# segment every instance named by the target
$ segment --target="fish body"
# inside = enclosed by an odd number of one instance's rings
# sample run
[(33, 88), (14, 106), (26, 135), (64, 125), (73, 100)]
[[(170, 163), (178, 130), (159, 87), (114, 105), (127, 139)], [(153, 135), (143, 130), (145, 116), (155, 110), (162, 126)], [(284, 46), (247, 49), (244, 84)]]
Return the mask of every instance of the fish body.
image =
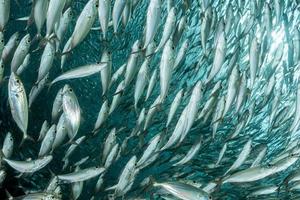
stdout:
[(55, 46), (52, 42), (48, 42), (44, 50), (42, 55), (39, 69), (38, 73), (38, 77), (36, 83), (38, 84), (49, 72), (52, 67), (55, 55)]
[(40, 170), (46, 166), (52, 161), (53, 157), (50, 155), (34, 160), (28, 161), (17, 161), (4, 158), (3, 159), (7, 164), (17, 171), (23, 173), (32, 173), (36, 172)]
[(153, 41), (156, 34), (158, 30), (160, 23), (161, 19), (161, 15), (162, 7), (161, 9), (162, 3), (162, 1), (160, 0), (151, 0), (148, 7), (147, 12), (145, 30), (145, 34), (144, 49)]
[(87, 168), (72, 172), (73, 173), (59, 175), (57, 176), (60, 180), (68, 183), (72, 183), (76, 182), (83, 181), (90, 179), (99, 175), (105, 171), (105, 168), (101, 167), (89, 167), (91, 168)]
[(76, 22), (76, 24), (73, 33), (71, 37), (71, 42), (69, 50), (71, 50), (73, 49), (84, 40), (90, 31), (93, 25), (97, 15), (97, 6), (99, 6), (97, 1), (95, 0), (89, 0), (83, 9), (78, 18)]
[(54, 29), (56, 23), (59, 22), (60, 17), (61, 17), (64, 6), (65, 6), (66, 0), (50, 0), (47, 12), (46, 23), (46, 38), (49, 38), (52, 33), (53, 33)]
[(23, 137), (22, 142), (30, 138), (27, 133), (28, 123), (28, 103), (25, 89), (19, 77), (12, 72), (9, 79), (8, 88), (8, 98), (12, 116), (14, 120), (19, 128), (23, 133)]
[(98, 5), (99, 3), (98, 12), (99, 20), (101, 27), (101, 29), (103, 33), (103, 39), (105, 40), (107, 36), (108, 26), (111, 15), (111, 0), (99, 0)]
[(23, 37), (15, 51), (14, 54), (11, 64), (11, 70), (12, 72), (16, 72), (21, 64), (22, 64), (27, 54), (28, 54), (31, 42), (30, 35), (28, 34)]
[(73, 136), (69, 139), (74, 139), (79, 129), (81, 116), (81, 112), (80, 108), (79, 103), (75, 94), (72, 88), (67, 84), (68, 85), (65, 85), (62, 92), (63, 94), (62, 103), (63, 111), (65, 115), (66, 121), (70, 130), (68, 130), (69, 134), (69, 135)]

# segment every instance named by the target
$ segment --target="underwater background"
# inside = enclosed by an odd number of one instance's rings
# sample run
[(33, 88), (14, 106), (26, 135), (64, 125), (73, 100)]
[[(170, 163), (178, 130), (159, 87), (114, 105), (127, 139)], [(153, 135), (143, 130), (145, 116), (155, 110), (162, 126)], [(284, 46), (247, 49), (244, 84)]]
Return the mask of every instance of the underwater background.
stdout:
[[(177, 53), (184, 40), (188, 39), (189, 46), (184, 58), (184, 62), (173, 72), (167, 97), (156, 113), (149, 128), (142, 132), (145, 145), (140, 146), (140, 137), (133, 137), (128, 140), (126, 151), (113, 164), (105, 174), (102, 189), (94, 195), (94, 189), (97, 177), (85, 182), (79, 199), (89, 199), (93, 196), (97, 199), (107, 199), (111, 192), (104, 189), (116, 184), (123, 168), (133, 155), (140, 157), (148, 142), (161, 131), (170, 136), (182, 111), (188, 103), (194, 86), (200, 80), (204, 82), (213, 62), (215, 49), (214, 36), (217, 25), (222, 19), (226, 25), (228, 15), (226, 19), (227, 8), (231, 5), (234, 11), (233, 24), (226, 34), (227, 47), (224, 64), (211, 85), (206, 87), (211, 89), (217, 81), (221, 80), (221, 88), (219, 97), (227, 95), (228, 79), (228, 64), (239, 44), (239, 55), (236, 62), (241, 72), (248, 72), (250, 45), (253, 37), (257, 37), (261, 44), (266, 37), (261, 29), (262, 15), (265, 3), (269, 4), (273, 13), (272, 18), (273, 23), (268, 50), (261, 50), (266, 52), (265, 62), (260, 67), (255, 86), (250, 89), (248, 98), (242, 105), (243, 114), (236, 114), (233, 106), (220, 122), (214, 139), (212, 135), (212, 126), (213, 120), (211, 116), (206, 120), (196, 120), (182, 144), (162, 152), (156, 161), (139, 172), (132, 187), (122, 199), (162, 199), (156, 189), (152, 187), (142, 188), (138, 186), (144, 179), (150, 176), (159, 182), (168, 181), (192, 180), (205, 185), (222, 177), (238, 156), (247, 141), (252, 138), (251, 152), (246, 160), (237, 170), (248, 169), (263, 147), (267, 147), (267, 152), (260, 165), (266, 165), (283, 152), (293, 142), (299, 140), (298, 130), (291, 134), (290, 128), (297, 110), (296, 105), (300, 57), (292, 56), (293, 64), (289, 65), (289, 42), (293, 40), (295, 46), (300, 44), (300, 40), (295, 40), (294, 32), (300, 29), (299, 2), (294, 0), (281, 1), (281, 18), (279, 23), (275, 17), (274, 0), (264, 1), (254, 0), (218, 1), (200, 0), (174, 0), (177, 21), (186, 14), (187, 25), (176, 48)], [(80, 166), (84, 168), (99, 165), (105, 139), (112, 128), (122, 129), (117, 135), (117, 141), (120, 145), (129, 136), (136, 125), (138, 115), (142, 108), (149, 109), (160, 93), (159, 78), (148, 101), (141, 100), (138, 104), (138, 110), (134, 110), (134, 90), (135, 78), (122, 96), (120, 104), (108, 118), (95, 137), (89, 138), (77, 148), (75, 153), (71, 155), (69, 167), (62, 172), (63, 158), (68, 146), (62, 146), (52, 152), (53, 159), (48, 166), (33, 174), (16, 177), (19, 173), (9, 167), (5, 167), (7, 175), (0, 189), (0, 199), (6, 199), (6, 189), (13, 196), (19, 196), (31, 191), (43, 191), (53, 174), (60, 174), (74, 171), (74, 163), (89, 155), (89, 159)], [(107, 94), (103, 97), (99, 73), (84, 78), (62, 81), (43, 89), (29, 109), (28, 134), (37, 140), (42, 125), (45, 120), (51, 121), (52, 104), (59, 89), (67, 83), (72, 87), (77, 97), (81, 110), (81, 119), (80, 128), (76, 138), (91, 134), (101, 106), (106, 99), (111, 101), (118, 84), (114, 84)], [(103, 41), (100, 30), (91, 30), (82, 43), (72, 51), (65, 64), (63, 71), (99, 61), (104, 50), (109, 50), (112, 54), (112, 73), (126, 62), (135, 41), (143, 39), (148, 4), (149, 0), (140, 0), (134, 9), (126, 27), (120, 25), (117, 35), (109, 28), (108, 41)], [(28, 158), (36, 158), (40, 147), (40, 142), (26, 141), (20, 148), (18, 145), (22, 138), (22, 134), (13, 120), (8, 103), (8, 81), (4, 80), (0, 86), (1, 97), (0, 106), (0, 145), (8, 131), (12, 133), (15, 140), (14, 150), (11, 160), (24, 160)], [(222, 184), (212, 193), (213, 199), (245, 199), (250, 192), (265, 186), (281, 185), (283, 180), (292, 172), (299, 169), (299, 160), (284, 171), (251, 183), (230, 184)], [(29, 32), (33, 38), (36, 31), (34, 25), (25, 31), (27, 23), (16, 19), (29, 15), (32, 3), (26, 0), (12, 1), (10, 19), (4, 31), (5, 41), (18, 30), (22, 36)], [(201, 44), (201, 31), (204, 4), (210, 5), (216, 12), (218, 20), (207, 41), (207, 48), (209, 53), (205, 53)], [(28, 94), (36, 79), (42, 50), (32, 52), (29, 66), (20, 77)], [(71, 35), (78, 16), (87, 2), (86, 0), (73, 0), (71, 5), (74, 16), (61, 42), (63, 46)], [(200, 150), (190, 162), (179, 166), (172, 166), (174, 158), (185, 155), (194, 143), (201, 138), (203, 140)], [(168, 128), (165, 128), (166, 121), (170, 106), (176, 94), (183, 87), (186, 92), (174, 118)], [(283, 186), (278, 192), (253, 199), (300, 199), (299, 191), (291, 191)], [(276, 128), (270, 128), (270, 116), (273, 111), (276, 115), (284, 109), (290, 111), (286, 113), (286, 120), (281, 120)], [(157, 42), (161, 37), (168, 10), (167, 1), (162, 0), (162, 22), (155, 38)], [(57, 53), (50, 74), (50, 81), (61, 74), (60, 63), (61, 54)], [(237, 138), (228, 141), (229, 135), (236, 131), (247, 110), (251, 114), (248, 124), (240, 129)], [(160, 67), (161, 51), (152, 56), (148, 75)], [(70, 185), (62, 183), (62, 199), (72, 199)], [(228, 144), (223, 160), (218, 166), (214, 166), (224, 143)], [(199, 104), (199, 113), (208, 100), (211, 90), (206, 90)], [(249, 31), (237, 42), (238, 28)], [(272, 92), (266, 98), (265, 91), (269, 84), (273, 84)], [(10, 76), (10, 66), (5, 68), (4, 76)], [(98, 17), (93, 26), (99, 26)], [(270, 76), (276, 80), (270, 83)], [(143, 63), (140, 59), (139, 66)], [(290, 38), (286, 37), (289, 32)]]

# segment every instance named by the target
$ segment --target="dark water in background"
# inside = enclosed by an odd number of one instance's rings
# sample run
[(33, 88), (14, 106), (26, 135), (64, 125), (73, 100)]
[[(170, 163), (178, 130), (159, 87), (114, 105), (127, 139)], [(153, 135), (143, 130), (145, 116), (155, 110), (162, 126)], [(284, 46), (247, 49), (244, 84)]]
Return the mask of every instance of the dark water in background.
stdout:
[[(268, 114), (268, 108), (264, 108), (255, 114), (251, 122), (242, 132), (240, 137), (228, 146), (223, 164), (218, 169), (208, 169), (208, 165), (216, 162), (218, 156), (227, 134), (233, 130), (238, 121), (237, 116), (227, 115), (219, 128), (216, 139), (207, 143), (200, 151), (199, 155), (190, 163), (176, 169), (169, 167), (167, 160), (178, 154), (184, 154), (189, 148), (193, 141), (201, 135), (205, 138), (209, 138), (211, 131), (209, 124), (205, 125), (195, 122), (182, 147), (166, 152), (159, 158), (161, 162), (141, 171), (136, 181), (137, 183), (147, 176), (152, 175), (159, 180), (172, 180), (173, 172), (183, 172), (194, 175), (192, 179), (205, 183), (223, 175), (226, 170), (230, 167), (248, 138), (253, 138), (254, 145), (267, 144), (268, 148), (267, 158), (262, 162), (266, 163), (283, 149), (287, 142), (287, 133), (279, 131), (267, 134), (263, 126), (264, 120)], [(28, 133), (37, 140), (40, 128), (44, 120), (51, 121), (51, 111), (53, 101), (58, 90), (67, 82), (73, 88), (81, 106), (83, 120), (77, 137), (91, 133), (103, 100), (99, 75), (94, 75), (90, 77), (68, 81), (64, 81), (54, 85), (50, 90), (44, 89), (32, 106), (29, 115), (29, 126)], [(154, 122), (145, 134), (147, 142), (154, 135), (163, 130), (169, 106), (177, 92), (184, 85), (191, 89), (197, 80), (202, 79), (210, 63), (204, 63), (199, 69), (195, 67), (201, 56), (200, 37), (200, 19), (198, 14), (199, 8), (198, 1), (193, 0), (191, 8), (187, 14), (189, 19), (189, 28), (182, 37), (190, 39), (190, 47), (185, 62), (173, 75), (171, 86), (167, 100), (160, 112), (155, 115)], [(82, 167), (88, 167), (96, 165), (100, 160), (101, 146), (104, 138), (113, 127), (126, 127), (118, 136), (120, 143), (134, 128), (137, 117), (133, 108), (133, 97), (134, 85), (132, 84), (129, 91), (122, 98), (122, 103), (112, 114), (95, 139), (87, 140), (76, 152), (71, 158), (71, 165), (85, 156), (91, 157)], [(113, 38), (107, 47), (112, 51), (113, 72), (117, 70), (127, 59), (133, 43), (142, 37), (148, 1), (144, 0), (137, 7), (132, 18), (123, 32), (115, 38), (109, 31), (109, 38)], [(40, 190), (45, 188), (51, 177), (50, 168), (53, 173), (61, 173), (62, 164), (61, 159), (66, 148), (62, 147), (54, 151), (54, 159), (48, 167), (30, 176), (19, 179), (13, 177), (17, 174), (9, 168), (8, 175), (0, 194), (0, 199), (4, 198), (4, 187), (14, 196), (21, 195), (23, 190)], [(72, 53), (65, 66), (65, 70), (90, 63), (94, 63), (100, 59), (104, 46), (100, 41), (100, 35), (98, 31), (92, 31), (87, 37)], [(221, 199), (243, 199), (249, 192), (248, 188), (272, 184), (278, 184), (291, 170), (290, 168), (283, 173), (275, 175), (252, 184), (233, 185), (227, 184), (215, 195)], [(16, 147), (22, 135), (12, 120), (7, 101), (7, 81), (0, 86), (1, 93), (0, 128), (0, 141), (2, 141), (6, 132), (11, 131), (17, 140)], [(137, 139), (133, 139), (129, 144), (131, 151), (115, 163), (105, 177), (104, 188), (115, 184), (122, 169), (132, 155), (141, 155)], [(25, 16), (31, 12), (27, 1), (20, 0), (21, 8), (12, 0), (12, 18), (7, 27), (5, 34), (6, 42), (14, 31), (23, 30), (27, 25), (23, 22), (18, 22), (13, 19)], [(29, 68), (20, 76), (28, 93), (36, 79), (42, 50), (32, 54)], [(36, 158), (41, 143), (26, 142), (20, 150), (16, 148), (12, 158), (16, 160), (29, 157)], [(80, 199), (88, 199), (93, 191), (96, 178), (84, 185), (84, 189)], [(140, 103), (139, 108), (143, 105), (148, 108), (159, 94), (159, 84), (156, 84), (154, 92), (146, 103)], [(60, 59), (57, 57), (49, 75), (52, 79), (60, 73)], [(74, 1), (73, 5), (75, 16), (78, 16), (86, 0)], [(158, 67), (160, 59), (160, 53), (153, 58), (151, 66), (151, 72)], [(63, 42), (63, 45), (71, 34), (77, 18), (74, 18)], [(65, 199), (69, 199), (70, 189), (68, 185), (62, 186)], [(290, 96), (294, 96), (295, 92), (290, 90), (290, 94), (285, 90), (283, 101)], [(186, 97), (180, 108), (180, 112), (184, 108), (189, 98)], [(249, 157), (251, 161), (257, 155), (254, 150)], [(111, 96), (116, 86), (113, 87), (107, 96), (111, 101)], [(104, 199), (107, 193), (103, 192), (97, 196)], [(223, 13), (221, 2), (217, 9)], [(176, 120), (172, 121), (171, 129), (175, 126)], [(130, 193), (135, 195), (141, 191), (137, 190)], [(17, 188), (18, 183), (22, 185), (24, 189)], [(9, 66), (4, 74), (9, 75)], [(296, 168), (300, 165), (298, 162), (292, 167)], [(248, 165), (244, 165), (240, 168), (248, 168), (250, 161)], [(28, 30), (34, 35), (35, 29)], [(283, 199), (288, 193), (280, 195)], [(177, 112), (177, 119), (181, 113)], [(164, 18), (168, 12), (164, 12)], [(68, 173), (73, 169), (67, 169)], [(162, 7), (166, 11), (166, 6)]]

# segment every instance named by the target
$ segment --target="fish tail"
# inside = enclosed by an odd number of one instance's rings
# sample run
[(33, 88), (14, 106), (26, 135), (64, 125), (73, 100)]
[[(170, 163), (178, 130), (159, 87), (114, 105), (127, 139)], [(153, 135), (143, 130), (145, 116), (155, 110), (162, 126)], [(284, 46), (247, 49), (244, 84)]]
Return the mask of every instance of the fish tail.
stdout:
[(25, 141), (30, 141), (34, 142), (35, 140), (30, 136), (26, 133), (24, 133), (23, 137), (19, 146), (20, 147), (22, 147)]
[(150, 179), (150, 183), (148, 183), (154, 187), (156, 187), (160, 186), (159, 182), (158, 184), (154, 177), (150, 175), (149, 178)]
[[(37, 42), (38, 42), (43, 39), (41, 34), (39, 33), (37, 33), (34, 37), (31, 42), (31, 45)], [(36, 47), (38, 48), (32, 51), (35, 52), (39, 50), (40, 48), (41, 47)]]

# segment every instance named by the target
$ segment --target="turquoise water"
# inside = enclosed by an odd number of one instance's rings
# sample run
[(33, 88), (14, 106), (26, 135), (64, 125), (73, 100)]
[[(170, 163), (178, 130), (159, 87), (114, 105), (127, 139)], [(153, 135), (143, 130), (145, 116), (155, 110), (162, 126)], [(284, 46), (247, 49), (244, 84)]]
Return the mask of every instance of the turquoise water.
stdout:
[[(158, 159), (153, 163), (139, 172), (132, 187), (123, 199), (151, 198), (158, 199), (162, 196), (156, 188), (139, 186), (143, 179), (152, 176), (157, 182), (191, 180), (205, 185), (212, 181), (218, 181), (237, 158), (247, 140), (252, 138), (252, 149), (244, 164), (239, 167), (236, 171), (249, 168), (263, 146), (267, 145), (267, 153), (261, 162), (262, 167), (268, 164), (289, 146), (291, 141), (298, 141), (298, 129), (291, 138), (290, 127), (294, 118), (293, 108), (285, 115), (290, 115), (285, 122), (281, 120), (278, 127), (269, 129), (270, 116), (273, 111), (277, 114), (285, 107), (291, 108), (296, 105), (296, 95), (299, 72), (299, 58), (293, 58), (294, 64), (286, 68), (284, 64), (288, 62), (289, 40), (285, 31), (290, 33), (295, 46), (300, 45), (300, 41), (295, 40), (294, 31), (299, 28), (299, 8), (293, 8), (299, 5), (298, 1), (287, 0), (281, 2), (281, 20), (276, 24), (275, 1), (268, 1), (271, 5), (273, 26), (269, 36), (271, 41), (267, 53), (266, 63), (260, 66), (255, 87), (249, 90), (251, 94), (243, 104), (242, 111), (239, 115), (235, 112), (234, 104), (221, 121), (215, 138), (211, 138), (213, 120), (211, 116), (204, 124), (202, 120), (196, 120), (182, 144), (161, 152)], [(93, 196), (97, 199), (107, 199), (112, 192), (104, 189), (116, 184), (125, 165), (132, 156), (140, 157), (151, 138), (161, 132), (170, 137), (183, 110), (189, 101), (193, 87), (200, 80), (204, 82), (211, 68), (214, 59), (215, 45), (213, 45), (217, 23), (209, 36), (207, 43), (209, 54), (205, 56), (201, 43), (201, 30), (203, 15), (201, 7), (205, 1), (187, 0), (174, 0), (176, 9), (177, 22), (185, 14), (187, 18), (187, 25), (176, 49), (176, 53), (185, 39), (189, 39), (189, 47), (183, 62), (173, 73), (166, 100), (155, 114), (151, 124), (147, 130), (142, 132), (145, 144), (139, 147), (140, 137), (131, 137), (125, 150), (104, 175), (104, 182), (99, 193), (93, 194), (97, 177), (85, 182), (79, 199), (89, 199)], [(19, 173), (6, 165), (7, 176), (0, 190), (0, 198), (4, 198), (6, 189), (14, 196), (24, 195), (25, 191), (44, 191), (53, 173), (57, 175), (74, 171), (74, 163), (87, 156), (90, 158), (80, 167), (85, 168), (100, 165), (103, 148), (105, 139), (112, 128), (122, 129), (117, 135), (117, 142), (121, 145), (135, 127), (139, 112), (144, 108), (148, 111), (152, 104), (160, 93), (159, 79), (157, 79), (153, 92), (147, 101), (140, 100), (136, 114), (134, 107), (134, 92), (135, 78), (122, 95), (121, 102), (114, 112), (110, 115), (95, 137), (89, 138), (79, 146), (70, 158), (70, 166), (62, 171), (63, 164), (62, 159), (68, 146), (61, 146), (52, 153), (53, 159), (49, 165), (34, 174), (16, 177)], [(226, 9), (231, 2), (236, 16), (231, 20), (233, 24), (226, 35), (227, 43), (225, 63), (211, 85), (207, 85), (201, 101), (198, 105), (200, 112), (208, 100), (211, 89), (219, 79), (223, 81), (218, 100), (227, 94), (228, 78), (228, 62), (232, 58), (237, 42), (240, 47), (237, 63), (240, 71), (246, 73), (249, 80), (249, 52), (251, 40), (255, 36), (262, 42), (264, 37), (260, 28), (264, 6), (261, 1), (212, 1), (212, 6), (219, 17), (216, 23), (220, 22), (221, 16), (226, 16)], [(29, 110), (28, 134), (37, 140), (43, 120), (51, 121), (51, 110), (54, 99), (59, 89), (69, 83), (77, 97), (81, 110), (81, 119), (80, 128), (76, 138), (83, 136), (90, 136), (102, 104), (106, 99), (111, 102), (119, 81), (111, 87), (107, 95), (103, 96), (99, 73), (91, 76), (78, 79), (62, 81), (41, 92)], [(95, 63), (101, 59), (102, 52), (106, 49), (112, 52), (112, 73), (127, 61), (133, 43), (140, 38), (142, 42), (148, 4), (149, 0), (139, 0), (126, 27), (120, 26), (116, 35), (110, 26), (108, 34), (108, 41), (103, 41), (100, 30), (90, 32), (81, 44), (72, 51), (64, 67), (64, 71), (83, 65)], [(1, 84), (0, 137), (3, 142), (6, 132), (11, 131), (15, 140), (15, 147), (11, 159), (15, 160), (36, 159), (40, 146), (40, 142), (26, 141), (22, 147), (18, 147), (23, 135), (12, 119), (7, 99), (7, 80)], [(298, 161), (290, 167), (282, 172), (252, 183), (234, 184), (221, 184), (211, 195), (216, 199), (245, 199), (250, 192), (263, 186), (280, 185), (286, 176), (300, 167)], [(11, 17), (4, 32), (6, 42), (15, 31), (19, 31), (22, 38), (25, 34), (26, 23), (15, 19), (29, 15), (32, 5), (26, 1), (20, 1), (18, 6), (14, 0), (11, 0)], [(27, 95), (35, 82), (42, 53), (42, 49), (31, 53), (30, 65), (20, 77), (24, 85)], [(214, 167), (220, 152), (228, 137), (236, 128), (248, 111), (252, 114), (249, 122), (240, 132), (236, 138), (228, 142), (228, 147), (220, 166)], [(185, 155), (199, 137), (203, 138), (203, 143), (198, 154), (189, 162), (181, 166), (172, 167), (174, 157)], [(74, 0), (71, 5), (74, 16), (61, 42), (63, 46), (71, 35), (78, 16), (87, 0)], [(165, 125), (170, 106), (176, 94), (183, 87), (186, 92), (173, 120), (166, 130)], [(280, 192), (255, 198), (278, 199), (298, 199), (297, 191), (290, 191), (283, 187)], [(253, 26), (240, 41), (236, 42), (237, 23), (243, 28), (250, 25), (253, 11), (255, 15)], [(61, 54), (57, 53), (49, 75), (51, 80), (61, 74), (60, 63)], [(264, 105), (266, 85), (270, 82), (269, 75), (274, 71), (275, 81), (274, 88), (266, 104)], [(162, 50), (151, 57), (151, 63), (149, 68), (150, 76), (155, 69), (159, 70)], [(162, 2), (162, 23), (155, 38), (156, 42), (160, 40), (167, 13), (167, 1)], [(61, 184), (63, 199), (71, 199), (71, 188), (69, 184)], [(34, 37), (36, 30), (33, 24), (27, 31)], [(5, 76), (10, 76), (10, 66), (5, 67)], [(284, 13), (288, 19), (288, 25), (284, 25)], [(274, 63), (277, 55), (280, 61), (277, 67)], [(277, 96), (280, 102), (273, 109)], [(31, 51), (37, 48), (37, 44), (32, 44)], [(258, 2), (256, 9), (252, 10), (254, 2)], [(183, 2), (188, 4), (187, 10), (183, 7)], [(98, 18), (93, 25), (99, 26)], [(275, 54), (282, 51), (282, 56)], [(143, 63), (141, 58), (138, 67)], [(145, 98), (145, 93), (141, 99)]]

